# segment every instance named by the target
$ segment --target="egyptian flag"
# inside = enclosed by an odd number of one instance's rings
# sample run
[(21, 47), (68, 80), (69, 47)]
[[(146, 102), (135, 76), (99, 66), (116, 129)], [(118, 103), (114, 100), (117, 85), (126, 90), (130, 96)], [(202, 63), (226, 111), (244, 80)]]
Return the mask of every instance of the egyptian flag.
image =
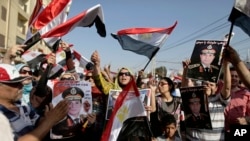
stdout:
[(101, 5), (99, 4), (83, 12), (68, 20), (64, 23), (59, 25), (48, 32), (42, 35), (42, 38), (55, 37), (61, 37), (68, 33), (76, 27), (91, 27), (94, 23), (95, 25), (98, 33), (101, 37), (105, 37), (106, 35), (106, 31), (104, 23), (104, 18)]
[[(119, 95), (116, 101), (113, 111), (104, 131), (102, 136), (101, 141), (116, 141), (120, 139), (127, 139), (131, 137), (136, 132), (141, 131), (141, 134), (146, 136), (150, 136), (150, 130), (148, 122), (146, 121), (147, 119), (145, 110), (143, 104), (140, 99), (140, 95), (135, 83), (134, 79), (132, 77), (132, 79), (123, 90)], [(145, 122), (136, 122), (136, 118), (144, 119)], [(146, 132), (142, 131), (142, 127), (147, 127)]]
[(40, 65), (40, 63), (45, 61), (46, 59), (46, 55), (40, 52), (36, 51), (29, 50), (23, 53), (21, 57), (26, 61), (29, 66), (33, 71), (39, 69)]
[[(35, 51), (29, 50), (27, 51), (21, 56), (29, 66), (32, 70), (32, 71), (39, 70), (41, 66), (44, 69), (46, 69), (47, 65), (46, 61), (49, 56), (38, 51)], [(52, 76), (58, 73), (60, 73), (66, 70), (67, 69), (63, 65), (59, 64), (55, 64), (52, 69), (49, 75), (50, 76)]]
[(228, 20), (232, 22), (232, 24), (237, 26), (241, 28), (244, 32), (250, 36), (250, 1), (248, 0), (235, 0), (235, 3)]
[(44, 0), (37, 0), (36, 3), (36, 4), (30, 17), (28, 25), (29, 27), (26, 35), (26, 39), (29, 39), (33, 34), (32, 35), (32, 31), (31, 28), (32, 30), (31, 26), (33, 22), (37, 19), (37, 17), (41, 12), (41, 10), (42, 12), (44, 8), (43, 5), (42, 1)]
[[(28, 40), (30, 40), (33, 38), (37, 38), (33, 36), (38, 36), (37, 33), (40, 36), (46, 33), (55, 27), (61, 24), (67, 20), (68, 12), (69, 12), (69, 8), (71, 4), (72, 0), (53, 0), (38, 14), (36, 16), (36, 18), (35, 18), (30, 26), (29, 31), (30, 31), (28, 35), (27, 33), (27, 38), (24, 44), (27, 44)], [(58, 39), (59, 38), (45, 38), (44, 40), (46, 44), (50, 47), (52, 47)]]
[(88, 70), (92, 70), (94, 65), (91, 61), (90, 63), (90, 60), (89, 60), (83, 56), (75, 50), (73, 50), (73, 55), (75, 59), (73, 59), (79, 62), (78, 64), (80, 65), (78, 67), (86, 68)]
[(174, 22), (176, 23), (172, 26), (168, 28), (130, 28), (121, 30), (116, 33), (118, 34), (115, 34), (111, 33), (112, 36), (119, 41), (120, 44), (124, 50), (128, 50), (134, 52), (138, 54), (147, 56), (150, 59), (154, 56), (159, 49), (165, 42), (167, 38), (171, 33), (177, 24), (177, 22)]

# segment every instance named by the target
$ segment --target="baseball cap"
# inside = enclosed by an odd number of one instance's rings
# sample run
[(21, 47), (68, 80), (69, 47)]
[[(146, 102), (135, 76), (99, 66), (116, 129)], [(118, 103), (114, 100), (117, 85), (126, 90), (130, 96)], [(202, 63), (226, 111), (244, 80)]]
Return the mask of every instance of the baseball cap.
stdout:
[(26, 79), (31, 77), (32, 76), (27, 76), (21, 77), (19, 74), (18, 70), (13, 66), (9, 64), (0, 64), (0, 83), (17, 83), (21, 82)]

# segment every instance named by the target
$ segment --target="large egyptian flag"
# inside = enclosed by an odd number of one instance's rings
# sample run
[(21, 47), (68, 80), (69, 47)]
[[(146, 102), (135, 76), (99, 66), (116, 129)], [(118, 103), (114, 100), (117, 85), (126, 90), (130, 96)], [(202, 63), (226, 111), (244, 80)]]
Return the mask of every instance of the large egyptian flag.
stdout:
[(121, 30), (116, 33), (118, 34), (110, 34), (116, 39), (117, 39), (124, 50), (128, 50), (134, 52), (138, 54), (147, 56), (150, 59), (154, 56), (159, 49), (165, 42), (167, 38), (171, 33), (173, 31), (177, 24), (177, 22), (174, 22), (176, 23), (172, 26), (168, 28), (130, 28)]
[(250, 1), (248, 0), (235, 0), (235, 3), (231, 13), (229, 17), (229, 21), (233, 22), (231, 23), (241, 28), (244, 32), (250, 36)]
[(73, 30), (76, 27), (90, 27), (94, 25), (95, 24), (98, 33), (101, 37), (105, 37), (106, 35), (106, 31), (104, 23), (104, 18), (102, 8), (100, 4), (98, 4), (87, 10), (75, 16), (68, 20), (64, 23), (59, 25), (51, 30), (45, 34), (44, 34), (40, 37), (44, 38), (53, 37), (61, 37)]
[[(24, 43), (25, 44), (33, 43), (40, 40), (41, 39), (40, 36), (46, 33), (55, 27), (63, 23), (67, 20), (68, 12), (69, 12), (69, 8), (72, 2), (72, 0), (53, 0), (44, 8), (40, 8), (40, 11), (33, 16), (31, 24), (29, 25), (29, 29), (27, 33), (26, 40)], [(55, 38), (44, 38), (45, 44), (46, 42), (48, 46), (51, 47), (55, 44), (59, 37)], [(34, 10), (36, 12), (40, 4), (40, 2), (36, 2), (38, 3)]]
[[(132, 136), (130, 133), (130, 135), (123, 131), (127, 130), (123, 128), (126, 126), (123, 126), (125, 122), (131, 119), (138, 118), (142, 118), (147, 119), (145, 111), (143, 104), (140, 99), (140, 95), (135, 83), (134, 79), (132, 79), (123, 90), (119, 95), (116, 101), (113, 111), (104, 131), (102, 136), (101, 141), (115, 141), (120, 137), (124, 138), (124, 134), (128, 135), (127, 136), (127, 137)], [(129, 132), (141, 128), (140, 125), (139, 125), (135, 123), (134, 125), (129, 127)], [(144, 126), (148, 127), (148, 124)], [(134, 120), (130, 122), (137, 121), (135, 120)], [(144, 123), (147, 124), (147, 122)], [(123, 135), (120, 134), (123, 133)], [(144, 133), (147, 134), (149, 133)]]

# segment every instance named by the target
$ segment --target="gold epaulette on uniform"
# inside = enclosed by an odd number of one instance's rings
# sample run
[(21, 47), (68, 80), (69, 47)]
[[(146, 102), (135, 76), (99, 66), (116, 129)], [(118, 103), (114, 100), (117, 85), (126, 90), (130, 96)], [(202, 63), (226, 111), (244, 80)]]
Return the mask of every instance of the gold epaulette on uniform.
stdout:
[(191, 64), (193, 65), (189, 65), (188, 68), (191, 69), (196, 68), (194, 67), (199, 67), (201, 65), (199, 64)]
[(193, 115), (191, 114), (187, 114), (189, 115), (186, 115), (185, 119), (187, 119)]
[(219, 67), (212, 65), (211, 64), (211, 68), (219, 70)]

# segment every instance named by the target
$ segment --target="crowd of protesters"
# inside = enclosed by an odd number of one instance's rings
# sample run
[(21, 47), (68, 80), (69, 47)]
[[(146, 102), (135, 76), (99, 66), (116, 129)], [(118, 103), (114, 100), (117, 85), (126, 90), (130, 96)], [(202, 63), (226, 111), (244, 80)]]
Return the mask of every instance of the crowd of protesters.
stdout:
[[(79, 75), (75, 68), (69, 45), (65, 42), (61, 41), (59, 47), (62, 48), (66, 55), (66, 63), (67, 69), (63, 72), (50, 76), (50, 67), (56, 64), (56, 56), (53, 52), (44, 61), (39, 63), (39, 67), (35, 69), (30, 66), (25, 62), (20, 63), (14, 61), (17, 56), (17, 52), (24, 52), (24, 45), (16, 45), (9, 48), (3, 57), (0, 66), (0, 124), (1, 122), (0, 134), (1, 140), (7, 141), (16, 140), (34, 141), (47, 140), (70, 140), (74, 141), (83, 140), (99, 141), (108, 121), (105, 117), (107, 104), (107, 98), (111, 89), (122, 90), (128, 85), (130, 81), (136, 81), (138, 89), (151, 89), (150, 105), (145, 105), (144, 110), (151, 114), (149, 117), (140, 117), (129, 119), (125, 121), (119, 135), (116, 135), (118, 141), (137, 140), (163, 140), (180, 141), (210, 140), (217, 141), (230, 140), (230, 127), (233, 125), (246, 125), (250, 124), (250, 72), (235, 50), (229, 46), (225, 47), (223, 54), (223, 59), (221, 77), (218, 83), (206, 81), (201, 84), (204, 86), (204, 93), (208, 98), (209, 115), (212, 123), (212, 129), (203, 129), (186, 127), (185, 120), (183, 116), (183, 108), (181, 96), (176, 95), (180, 87), (193, 87), (197, 84), (186, 76), (189, 60), (183, 61), (183, 72), (181, 78), (178, 82), (169, 77), (163, 76), (158, 80), (153, 77), (147, 78), (147, 83), (143, 80), (145, 75), (143, 71), (139, 71), (137, 77), (128, 67), (123, 67), (118, 71), (116, 76), (112, 76), (109, 68), (102, 69), (100, 56), (97, 51), (93, 52), (90, 59), (93, 65), (88, 71)], [(59, 121), (66, 120), (65, 126), (70, 126), (70, 124), (65, 118), (69, 110), (72, 105), (72, 101), (64, 100), (55, 105), (51, 105), (53, 92), (48, 82), (52, 80), (65, 81), (87, 81), (91, 83), (92, 103), (93, 112), (85, 117), (86, 125), (72, 129), (68, 128), (75, 135), (68, 138), (57, 138), (51, 139), (50, 130), (57, 125)], [(80, 93), (81, 98), (84, 94), (75, 88), (69, 90), (69, 94), (65, 94), (64, 97), (71, 94), (71, 99), (75, 93)], [(66, 128), (62, 126), (58, 126), (57, 132), (61, 132)], [(80, 105), (84, 105), (81, 100), (73, 98), (74, 100), (78, 100)], [(71, 132), (66, 133), (71, 135)]]

